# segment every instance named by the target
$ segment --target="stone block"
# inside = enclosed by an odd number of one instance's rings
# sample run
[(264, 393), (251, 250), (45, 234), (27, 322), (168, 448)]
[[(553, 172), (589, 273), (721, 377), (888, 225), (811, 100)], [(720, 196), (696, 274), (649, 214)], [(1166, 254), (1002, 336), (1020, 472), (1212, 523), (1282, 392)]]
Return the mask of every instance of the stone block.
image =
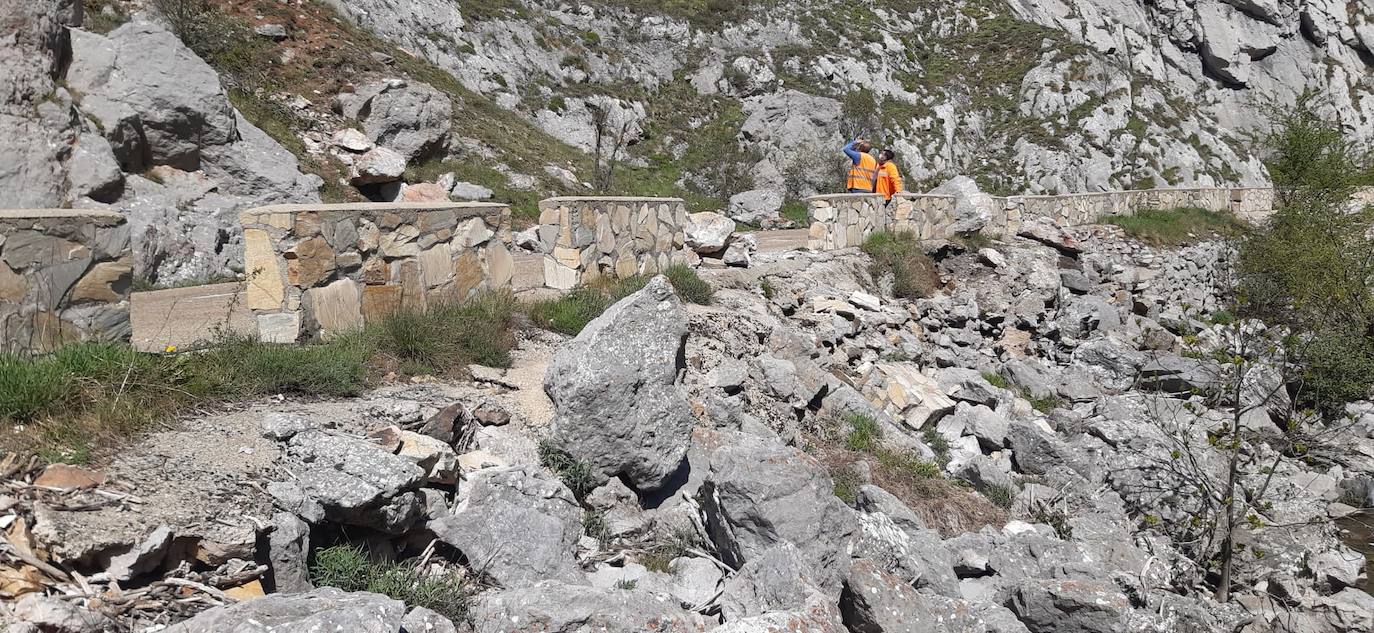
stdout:
[(258, 336), (261, 342), (286, 344), (294, 343), (299, 339), (300, 333), (301, 317), (300, 312), (294, 312), (271, 313), (258, 314), (256, 317)]
[(484, 278), (482, 263), (475, 250), (466, 250), (453, 264), (453, 270), (456, 295), (459, 300), (465, 299), (484, 286)]
[(580, 275), (577, 269), (563, 265), (554, 256), (545, 256), (543, 260), (544, 274), (544, 283), (546, 287), (563, 290), (571, 289), (579, 283)]
[(276, 252), (266, 231), (259, 229), (244, 229), (245, 269), (248, 275), (245, 301), (250, 310), (276, 310), (281, 308), (285, 300), (285, 285)]
[(402, 307), (402, 298), (403, 288), (399, 285), (375, 285), (362, 287), (362, 311), (364, 323), (369, 325), (378, 323)]
[(420, 254), (420, 269), (425, 288), (434, 288), (445, 284), (452, 280), (454, 276), (453, 249), (447, 244), (440, 244)]
[(362, 267), (361, 276), (363, 283), (370, 285), (378, 285), (390, 283), (391, 279), (390, 267), (384, 259), (380, 257), (373, 257), (366, 260)]
[(335, 253), (323, 237), (316, 236), (302, 242), (283, 254), (288, 266), (288, 284), (302, 288), (312, 288), (330, 280), (333, 276), (336, 269)]
[(471, 248), (486, 243), (494, 234), (482, 218), (471, 218), (460, 225), (454, 233), (454, 246), (464, 248)]
[(348, 279), (340, 279), (326, 286), (309, 289), (303, 294), (303, 304), (306, 326), (320, 338), (326, 340), (360, 329), (363, 325), (361, 306), (361, 294), (357, 283)]
[(389, 258), (396, 258), (417, 257), (420, 252), (420, 245), (415, 241), (419, 236), (419, 229), (412, 225), (407, 224), (398, 227), (394, 230), (383, 233), (379, 241), (379, 247), (383, 255)]
[[(132, 264), (126, 258), (116, 262), (102, 262), (94, 265), (88, 273), (73, 287), (69, 301), (74, 302), (90, 301), (101, 302), (118, 302), (127, 299), (132, 279)], [(0, 277), (3, 278), (3, 265), (0, 263)], [(0, 279), (1, 288), (4, 280)], [(0, 289), (0, 296), (4, 291)]]
[(24, 276), (14, 272), (6, 263), (0, 263), (0, 301), (8, 301), (17, 303), (22, 302), (28, 293), (29, 285)]
[(488, 264), (488, 282), (490, 287), (494, 289), (509, 289), (513, 279), (513, 257), (504, 244), (497, 242), (487, 246), (486, 257)]
[(423, 311), (427, 305), (426, 297), (420, 273), (418, 262), (411, 260), (398, 262), (397, 276), (402, 288), (402, 308), (411, 311)]

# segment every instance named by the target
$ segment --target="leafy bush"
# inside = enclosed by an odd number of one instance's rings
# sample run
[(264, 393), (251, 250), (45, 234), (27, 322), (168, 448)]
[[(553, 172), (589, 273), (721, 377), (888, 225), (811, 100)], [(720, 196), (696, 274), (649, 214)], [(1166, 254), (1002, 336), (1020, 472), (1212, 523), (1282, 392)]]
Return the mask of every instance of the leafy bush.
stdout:
[(1352, 210), (1347, 207), (1356, 187), (1374, 183), (1374, 158), (1348, 141), (1337, 125), (1319, 117), (1306, 98), (1280, 118), (1281, 126), (1269, 137), (1273, 152), (1266, 164), (1274, 181), (1279, 208), (1263, 228), (1241, 245), (1236, 313), (1290, 329), (1289, 358), (1300, 367), (1301, 385), (1297, 391), (1302, 404), (1330, 413), (1337, 413), (1348, 400), (1366, 397), (1374, 383), (1374, 261), (1368, 254), (1374, 251), (1374, 207)]
[(1233, 237), (1244, 234), (1248, 228), (1237, 218), (1228, 212), (1219, 212), (1198, 208), (1178, 208), (1162, 210), (1144, 210), (1128, 216), (1106, 216), (1102, 222), (1121, 227), (1127, 235), (1144, 242), (1160, 246), (1173, 247), (1214, 236)]
[(924, 252), (918, 239), (910, 233), (879, 232), (871, 235), (861, 247), (873, 260), (871, 272), (877, 278), (890, 274), (893, 280), (893, 295), (900, 298), (915, 299), (930, 296), (939, 286), (939, 277), (933, 261)]
[(314, 564), (310, 569), (312, 582), (316, 585), (336, 587), (345, 591), (366, 591), (381, 594), (403, 602), (410, 607), (426, 607), (455, 622), (465, 621), (475, 591), (464, 579), (453, 573), (427, 575), (406, 562), (390, 563), (372, 561), (361, 547), (339, 545), (317, 551)]

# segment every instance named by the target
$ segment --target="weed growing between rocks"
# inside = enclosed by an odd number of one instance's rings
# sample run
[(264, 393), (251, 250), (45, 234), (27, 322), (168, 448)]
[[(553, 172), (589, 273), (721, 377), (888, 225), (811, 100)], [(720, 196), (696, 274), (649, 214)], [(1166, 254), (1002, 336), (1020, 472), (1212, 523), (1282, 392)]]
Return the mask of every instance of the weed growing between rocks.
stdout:
[(638, 562), (650, 571), (665, 573), (671, 573), (671, 565), (672, 561), (688, 554), (690, 550), (697, 547), (699, 543), (696, 533), (688, 528), (676, 528), (670, 533), (658, 535), (644, 553), (639, 556)]
[(665, 269), (664, 274), (672, 285), (675, 291), (682, 300), (701, 305), (709, 305), (712, 300), (713, 292), (709, 284), (700, 278), (694, 269), (686, 265), (678, 264)]
[(1127, 235), (1151, 245), (1169, 247), (1175, 247), (1219, 236), (1232, 237), (1243, 234), (1246, 229), (1244, 223), (1230, 213), (1217, 212), (1198, 208), (1179, 208), (1159, 210), (1144, 210), (1128, 216), (1109, 216), (1102, 219), (1103, 223), (1112, 224), (1122, 228)]
[(917, 299), (930, 296), (941, 283), (933, 261), (923, 250), (919, 240), (914, 235), (906, 233), (880, 232), (872, 234), (864, 243), (861, 249), (873, 259), (871, 273), (876, 280), (891, 275), (892, 283), (892, 294), (898, 298)]
[(539, 443), (537, 450), (541, 465), (547, 468), (560, 478), (571, 491), (576, 499), (580, 502), (599, 485), (598, 478), (589, 464), (576, 459), (560, 448), (550, 440), (544, 440)]
[(1006, 521), (1006, 511), (963, 483), (950, 480), (943, 475), (942, 464), (948, 462), (949, 443), (932, 440), (939, 435), (928, 431), (925, 440), (936, 454), (936, 461), (927, 460), (913, 450), (898, 448), (884, 442), (880, 423), (867, 415), (848, 415), (844, 419), (834, 421), (817, 436), (809, 437), (807, 448), (825, 467), (830, 474), (835, 495), (850, 506), (857, 501), (859, 489), (866, 484), (872, 483), (891, 493), (916, 512), (928, 525), (947, 537), (967, 531), (975, 531), (985, 525), (1000, 525)]
[(349, 592), (367, 591), (384, 595), (403, 602), (410, 607), (426, 607), (455, 622), (466, 621), (472, 597), (476, 590), (466, 578), (454, 571), (427, 573), (409, 562), (384, 563), (371, 560), (360, 546), (339, 545), (317, 551), (314, 564), (310, 569), (312, 582), (318, 586), (332, 586)]

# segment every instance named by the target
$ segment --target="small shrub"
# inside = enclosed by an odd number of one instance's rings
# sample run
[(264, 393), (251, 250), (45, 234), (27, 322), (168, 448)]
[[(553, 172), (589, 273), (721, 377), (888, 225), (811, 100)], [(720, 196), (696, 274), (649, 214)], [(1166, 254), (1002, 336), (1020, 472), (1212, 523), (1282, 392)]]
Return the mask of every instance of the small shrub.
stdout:
[(662, 573), (671, 573), (671, 565), (672, 561), (687, 554), (689, 550), (697, 546), (697, 537), (694, 531), (684, 528), (676, 528), (669, 534), (659, 536), (655, 541), (640, 558), (639, 562), (648, 570)]
[(588, 510), (583, 512), (583, 529), (585, 535), (595, 539), (602, 544), (608, 543), (611, 539), (610, 528), (606, 520), (604, 512)]
[(780, 211), (780, 215), (784, 218), (797, 224), (804, 226), (808, 224), (809, 214), (806, 203), (794, 200), (785, 203)]
[(712, 300), (713, 292), (709, 284), (700, 278), (694, 269), (685, 265), (679, 264), (668, 267), (664, 272), (677, 294), (685, 301), (701, 305), (709, 305)]
[(860, 414), (850, 414), (845, 418), (850, 427), (845, 439), (846, 447), (850, 450), (861, 452), (872, 452), (878, 449), (882, 433), (880, 426), (872, 417)]
[(514, 345), (511, 322), (517, 306), (512, 294), (504, 291), (481, 293), (461, 303), (440, 305), (421, 312), (405, 310), (392, 313), (371, 329), (369, 335), (377, 341), (378, 350), (411, 367), (445, 373), (461, 370), (471, 363), (501, 367), (510, 366), (510, 352)]
[(537, 450), (541, 464), (556, 474), (568, 487), (580, 503), (583, 499), (599, 485), (599, 478), (589, 464), (573, 457), (548, 439), (539, 443)]
[(616, 582), (614, 586), (615, 589), (626, 590), (634, 590), (637, 586), (637, 581), (633, 579), (621, 579)]
[(915, 453), (910, 451), (881, 448), (872, 454), (881, 468), (900, 477), (915, 479), (924, 479), (941, 478), (943, 469), (937, 463), (925, 460)]
[(1034, 410), (1047, 414), (1051, 411), (1061, 406), (1062, 402), (1058, 396), (1052, 394), (1044, 397), (1036, 397), (1026, 394), (1026, 398), (1029, 402)]
[(996, 484), (988, 484), (979, 488), (979, 492), (983, 495), (996, 506), (1005, 510), (1011, 508), (1015, 499), (1016, 491), (1010, 487)]
[(994, 372), (983, 372), (981, 375), (988, 383), (995, 387), (1003, 389), (1009, 389), (1009, 384), (1004, 377)]
[(338, 545), (316, 552), (315, 563), (310, 569), (312, 582), (318, 586), (333, 586), (348, 592), (367, 591), (384, 595), (403, 602), (410, 607), (426, 607), (455, 622), (466, 620), (474, 590), (464, 579), (453, 573), (433, 575), (424, 573), (405, 562), (387, 563), (371, 561), (361, 547)]
[(935, 454), (937, 462), (942, 468), (950, 462), (950, 445), (947, 439), (933, 428), (928, 428), (923, 431), (922, 438), (924, 442)]
[(857, 501), (858, 492), (864, 483), (852, 468), (843, 468), (832, 474), (833, 488), (834, 495), (848, 505), (853, 506)]
[(762, 293), (765, 298), (770, 300), (776, 295), (776, 291), (768, 279), (763, 279), (760, 284), (760, 288)]
[(540, 327), (574, 337), (590, 322), (615, 303), (644, 287), (648, 280), (640, 276), (617, 280), (600, 280), (596, 283), (577, 287), (555, 299), (540, 301), (527, 307), (527, 311), (535, 324)]
[(932, 294), (939, 285), (939, 277), (933, 261), (924, 252), (917, 237), (909, 233), (880, 232), (872, 235), (865, 241), (861, 249), (873, 259), (871, 272), (875, 278), (890, 274), (893, 280), (893, 295), (900, 298), (913, 299), (926, 297)]

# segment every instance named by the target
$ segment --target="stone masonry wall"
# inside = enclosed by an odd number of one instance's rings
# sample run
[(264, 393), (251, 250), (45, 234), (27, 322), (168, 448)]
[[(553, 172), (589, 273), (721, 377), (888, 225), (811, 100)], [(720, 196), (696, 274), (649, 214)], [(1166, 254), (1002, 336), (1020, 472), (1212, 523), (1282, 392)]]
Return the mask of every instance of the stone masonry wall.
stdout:
[(956, 199), (952, 196), (911, 194), (904, 193), (896, 195), (889, 206), (891, 216), (889, 228), (893, 231), (914, 233), (919, 239), (936, 239), (948, 236), (956, 218), (954, 213)]
[(567, 289), (602, 276), (622, 278), (638, 275), (652, 275), (674, 264), (686, 263), (688, 258), (684, 234), (687, 218), (685, 203), (682, 199), (619, 197), (559, 197), (540, 201), (539, 247), (543, 253), (544, 285), (555, 289)]
[(279, 205), (248, 210), (240, 215), (245, 237), (246, 306), (255, 313), (259, 338), (271, 342), (291, 342), (313, 338), (329, 338), (365, 326), (398, 309), (421, 310), (437, 302), (462, 300), (483, 289), (511, 288), (513, 260), (510, 250), (510, 210), (507, 205), (483, 203), (396, 203), (390, 204)]
[(874, 194), (832, 194), (807, 197), (809, 227), (808, 248), (812, 250), (834, 250), (859, 247), (870, 234), (887, 230), (891, 214), (884, 208), (884, 197)]
[(0, 210), (0, 353), (45, 353), (70, 342), (127, 340), (130, 334), (128, 297), (132, 280), (132, 254), (130, 246), (130, 230), (123, 215), (111, 212), (52, 209), (48, 210)]
[[(998, 235), (1011, 235), (1019, 231), (1023, 219), (1035, 217), (1049, 218), (1064, 226), (1096, 223), (1108, 215), (1132, 215), (1141, 210), (1195, 207), (1221, 212), (1230, 212), (1247, 221), (1259, 221), (1272, 213), (1274, 194), (1270, 188), (1194, 188), (1190, 189), (1159, 189), (1045, 196), (987, 197), (993, 202), (985, 232)], [(949, 239), (956, 219), (956, 197), (914, 194), (900, 194), (886, 207), (880, 196), (867, 194), (818, 195), (807, 199), (810, 224), (809, 247), (813, 250), (832, 250), (857, 247), (873, 232), (888, 230), (913, 232), (921, 239)]]

